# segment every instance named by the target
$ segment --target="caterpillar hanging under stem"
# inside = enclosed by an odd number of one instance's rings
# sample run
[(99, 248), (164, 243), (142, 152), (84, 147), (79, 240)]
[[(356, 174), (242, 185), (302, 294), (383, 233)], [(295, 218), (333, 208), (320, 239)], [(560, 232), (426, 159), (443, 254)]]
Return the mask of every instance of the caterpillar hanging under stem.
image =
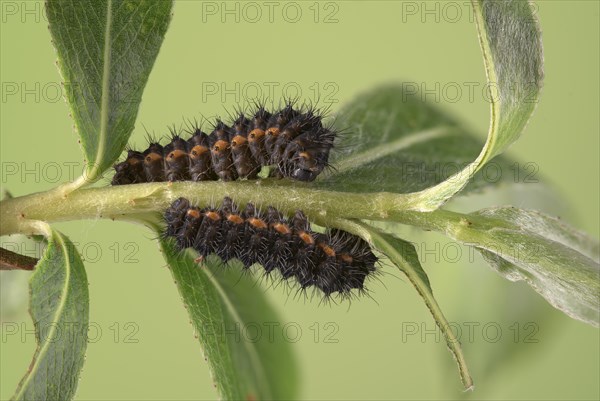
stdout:
[(166, 228), (162, 234), (163, 238), (172, 238), (181, 252), (191, 247), (198, 253), (200, 261), (212, 254), (216, 254), (225, 263), (238, 259), (246, 270), (257, 263), (270, 278), (276, 271), (281, 280), (294, 280), (303, 292), (314, 287), (328, 299), (334, 294), (349, 299), (354, 291), (365, 292), (365, 280), (376, 273), (378, 258), (374, 255), (367, 242), (355, 235), (338, 229), (327, 229), (322, 233), (314, 231), (304, 213), (299, 210), (291, 217), (286, 217), (272, 205), (263, 210), (248, 202), (241, 211), (230, 197), (225, 197), (218, 208), (212, 206), (201, 208), (185, 198), (176, 199), (164, 213)]

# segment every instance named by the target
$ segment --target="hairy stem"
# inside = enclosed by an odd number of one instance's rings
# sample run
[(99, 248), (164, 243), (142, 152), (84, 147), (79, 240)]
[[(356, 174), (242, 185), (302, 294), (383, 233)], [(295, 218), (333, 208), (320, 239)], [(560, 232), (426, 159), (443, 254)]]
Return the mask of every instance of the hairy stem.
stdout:
[(307, 186), (300, 184), (281, 185), (281, 180), (268, 180), (220, 182), (201, 182), (153, 183), (108, 187), (81, 189), (70, 192), (58, 189), (0, 201), (0, 235), (19, 233), (31, 234), (28, 222), (40, 220), (50, 222), (71, 220), (104, 218), (119, 219), (132, 214), (164, 211), (173, 200), (179, 197), (186, 197), (201, 205), (215, 204), (228, 195), (241, 205), (251, 201), (259, 205), (273, 205), (285, 212), (292, 213), (298, 209), (302, 210), (317, 223), (340, 217), (380, 220), (389, 217), (390, 213), (396, 213), (398, 218), (402, 220), (402, 210), (410, 207), (410, 203), (401, 195), (389, 193), (344, 193), (311, 189)]
[[(410, 209), (412, 204), (404, 194), (384, 193), (347, 193), (316, 190), (301, 184), (282, 184), (281, 180), (264, 179), (255, 181), (217, 182), (201, 182), (153, 183), (80, 189), (69, 192), (60, 187), (49, 191), (0, 201), (0, 235), (19, 233), (28, 235), (40, 234), (38, 221), (51, 222), (85, 219), (109, 218), (115, 220), (140, 221), (139, 216), (143, 216), (146, 221), (150, 215), (163, 212), (177, 197), (185, 197), (200, 205), (218, 204), (223, 197), (229, 196), (241, 205), (252, 202), (260, 206), (272, 205), (291, 215), (299, 209), (304, 211), (312, 221), (319, 225), (336, 227), (341, 219), (388, 220), (449, 234), (470, 226), (478, 218), (444, 210), (437, 210), (433, 212), (420, 212)], [(503, 225), (507, 223), (487, 219), (477, 223), (487, 225)]]

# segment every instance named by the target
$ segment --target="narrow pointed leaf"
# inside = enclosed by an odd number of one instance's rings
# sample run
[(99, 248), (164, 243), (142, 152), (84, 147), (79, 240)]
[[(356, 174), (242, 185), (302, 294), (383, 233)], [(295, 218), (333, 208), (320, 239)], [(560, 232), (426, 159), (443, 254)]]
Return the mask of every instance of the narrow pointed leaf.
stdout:
[(142, 2), (131, 0), (98, 0), (92, 1), (48, 0), (46, 9), (52, 38), (57, 51), (59, 68), (65, 82), (66, 96), (69, 103), (86, 160), (86, 181), (91, 182), (97, 179), (121, 154), (133, 129), (143, 90), (163, 40), (171, 16), (172, 0), (147, 0)]
[(83, 263), (76, 249), (67, 237), (55, 230), (49, 234), (48, 244), (43, 257), (37, 265), (30, 279), (30, 312), (34, 323), (37, 346), (31, 365), (21, 381), (13, 398), (15, 400), (71, 400), (76, 391), (87, 345), (87, 331), (89, 323), (89, 302), (87, 278)]
[(424, 211), (436, 209), (464, 187), (473, 175), (493, 158), (501, 153), (517, 140), (534, 110), (538, 100), (543, 80), (543, 55), (540, 29), (533, 8), (527, 0), (500, 1), (492, 0), (472, 0), (487, 76), (491, 102), (491, 120), (486, 144), (477, 158), (461, 172), (436, 186), (414, 195), (419, 201), (417, 209)]
[(418, 99), (413, 87), (408, 85), (384, 87), (358, 97), (340, 113), (338, 126), (356, 132), (354, 141), (361, 146), (349, 146), (334, 163), (334, 170), (319, 180), (316, 185), (333, 190), (360, 192), (376, 192), (381, 191), (403, 193), (396, 199), (401, 208), (422, 211), (435, 210), (470, 183), (470, 189), (477, 189), (483, 185), (499, 183), (511, 178), (509, 163), (505, 158), (496, 159), (494, 168), (489, 171), (481, 171), (487, 163), (502, 152), (520, 136), (537, 103), (543, 78), (543, 60), (540, 30), (532, 8), (526, 0), (505, 1), (485, 0), (472, 0), (490, 91), (491, 107), (491, 121), (486, 143), (482, 146), (454, 121)]
[(259, 327), (266, 333), (271, 325), (280, 321), (276, 313), (268, 303), (262, 289), (247, 275), (241, 276), (241, 266), (230, 266), (225, 269), (217, 258), (209, 257), (200, 263), (196, 262), (191, 252), (181, 252), (176, 249), (172, 241), (161, 241), (162, 251), (167, 261), (211, 369), (217, 390), (223, 400), (260, 400), (281, 399), (290, 400), (296, 397), (298, 371), (290, 343), (285, 341), (279, 336), (263, 335), (251, 341), (246, 334), (246, 328)]
[(415, 247), (410, 243), (383, 232), (376, 228), (361, 222), (356, 223), (344, 221), (345, 228), (364, 238), (377, 250), (384, 255), (405, 274), (422, 298), (440, 330), (445, 337), (448, 348), (456, 361), (464, 388), (468, 391), (474, 387), (460, 343), (442, 312), (434, 296), (428, 276), (421, 266)]

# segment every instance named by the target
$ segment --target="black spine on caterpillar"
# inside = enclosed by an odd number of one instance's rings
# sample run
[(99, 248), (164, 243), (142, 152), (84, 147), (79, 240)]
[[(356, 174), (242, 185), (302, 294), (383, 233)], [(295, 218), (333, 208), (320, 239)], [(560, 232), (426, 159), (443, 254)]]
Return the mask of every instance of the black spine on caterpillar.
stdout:
[(328, 159), (330, 150), (333, 146), (333, 142), (335, 138), (335, 133), (323, 126), (320, 118), (311, 111), (310, 111), (293, 119), (285, 128), (278, 139), (277, 143), (278, 147), (273, 156), (280, 158), (277, 161), (280, 170), (284, 176), (304, 181), (311, 181), (322, 172), (323, 169), (328, 166)]
[(203, 258), (213, 253), (217, 255), (226, 263), (234, 258), (240, 260), (246, 269), (255, 264), (262, 265), (267, 275), (278, 270), (284, 280), (294, 278), (303, 290), (312, 287), (318, 288), (327, 298), (336, 292), (344, 296), (349, 296), (354, 289), (363, 290), (365, 279), (376, 272), (377, 259), (366, 242), (360, 238), (345, 231), (333, 229), (320, 233), (313, 231), (307, 218), (301, 211), (297, 211), (293, 217), (287, 220), (275, 207), (268, 207), (264, 213), (249, 202), (241, 212), (231, 199), (226, 197), (219, 208), (208, 207), (201, 210), (183, 198), (175, 200), (165, 213), (166, 228), (162, 236), (175, 238), (178, 249), (194, 248)]
[(187, 146), (187, 142), (177, 135), (173, 135), (171, 142), (164, 147), (165, 163), (164, 162), (165, 170), (165, 179), (168, 181), (183, 181), (190, 180), (189, 159)]
[(184, 220), (186, 214), (191, 205), (187, 199), (183, 198), (177, 198), (170, 206), (165, 213), (164, 217), (167, 227), (164, 233), (163, 237), (166, 238), (174, 236), (179, 233)]
[(251, 120), (248, 137), (249, 146), (253, 157), (261, 166), (265, 166), (269, 164), (270, 158), (265, 146), (265, 139), (266, 131), (271, 114), (261, 106)]
[(233, 124), (230, 137), (230, 143), (233, 162), (239, 177), (242, 178), (255, 179), (260, 171), (261, 166), (258, 161), (253, 157), (252, 152), (249, 146), (248, 137), (250, 122), (243, 114), (240, 114)]
[(144, 155), (140, 152), (131, 149), (127, 151), (126, 160), (114, 166), (115, 174), (112, 180), (112, 185), (123, 185), (147, 182), (144, 170)]
[(292, 122), (296, 117), (300, 116), (300, 112), (294, 109), (292, 104), (290, 103), (277, 113), (273, 114), (269, 120), (266, 132), (265, 144), (265, 148), (270, 157), (269, 163), (276, 164), (279, 160), (281, 151), (277, 151), (281, 148), (281, 140), (278, 147), (278, 143), (279, 137), (286, 126)]
[(230, 198), (224, 198), (221, 208), (221, 214), (223, 215), (222, 226), (222, 230), (225, 234), (222, 239), (224, 243), (217, 251), (220, 258), (225, 261), (231, 260), (236, 258), (241, 260), (244, 255), (243, 246), (245, 239), (245, 221), (241, 216), (239, 210)]
[(198, 128), (196, 128), (188, 141), (189, 159), (189, 169), (192, 182), (193, 181), (204, 181), (215, 180), (217, 179), (217, 175), (212, 167), (211, 147), (208, 135)]
[(328, 165), (329, 154), (337, 134), (335, 130), (323, 126), (321, 114), (312, 108), (303, 112), (294, 108), (293, 103), (288, 103), (284, 108), (272, 114), (260, 105), (250, 119), (240, 112), (231, 127), (218, 119), (209, 136), (198, 128), (192, 129), (191, 136), (187, 141), (173, 132), (170, 143), (163, 146), (152, 142), (144, 152), (129, 150), (125, 161), (115, 165), (115, 174), (112, 180), (112, 185), (118, 185), (148, 182), (177, 181), (202, 181), (217, 180), (230, 181), (238, 179), (256, 179), (262, 166), (276, 166), (271, 172), (271, 176), (286, 177), (302, 181), (313, 181)]
[(224, 181), (231, 181), (236, 180), (238, 176), (233, 160), (230, 143), (231, 128), (229, 127), (221, 121), (217, 121), (214, 129), (209, 136), (209, 140), (211, 144), (211, 151), (212, 165), (215, 172), (220, 179)]
[(163, 158), (164, 148), (160, 144), (156, 143), (150, 143), (149, 147), (143, 152), (144, 160), (144, 172), (147, 182), (160, 182), (165, 181), (164, 156)]

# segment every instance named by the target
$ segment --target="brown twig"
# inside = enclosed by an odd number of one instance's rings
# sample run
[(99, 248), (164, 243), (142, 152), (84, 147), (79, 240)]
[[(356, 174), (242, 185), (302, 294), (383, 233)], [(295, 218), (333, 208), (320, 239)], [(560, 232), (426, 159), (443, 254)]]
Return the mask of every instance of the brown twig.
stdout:
[(39, 259), (19, 254), (6, 249), (0, 247), (0, 270), (33, 270)]

